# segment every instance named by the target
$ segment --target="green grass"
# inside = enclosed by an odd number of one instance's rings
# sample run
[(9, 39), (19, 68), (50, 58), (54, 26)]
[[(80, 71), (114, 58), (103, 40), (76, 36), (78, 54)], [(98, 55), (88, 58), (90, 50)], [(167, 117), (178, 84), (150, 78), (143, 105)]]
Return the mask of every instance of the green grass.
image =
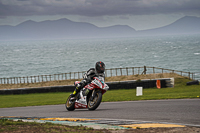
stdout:
[(200, 86), (196, 85), (194, 86), (192, 86), (185, 88), (178, 87), (174, 88), (163, 88), (159, 89), (155, 88), (147, 89), (143, 89), (143, 95), (141, 96), (136, 96), (136, 90), (134, 89), (130, 90), (124, 89), (125, 90), (120, 90), (110, 91), (106, 93), (103, 97), (103, 101), (126, 101), (143, 100), (150, 100), (167, 99), (173, 99), (190, 98), (198, 98), (199, 95), (200, 97)]
[[(196, 85), (186, 86), (186, 82), (190, 81), (187, 79), (176, 79), (175, 86), (174, 88), (163, 88), (159, 89), (155, 88), (151, 88), (143, 89), (143, 95), (141, 96), (136, 96), (136, 89), (128, 89), (112, 90), (108, 90), (103, 96), (102, 102), (121, 101), (126, 101), (143, 100), (147, 100), (168, 99), (172, 99), (193, 98), (199, 98), (200, 94), (200, 85)], [(13, 107), (29, 106), (46, 105), (65, 104), (66, 100), (70, 93), (58, 92), (56, 93), (41, 93), (33, 94), (13, 95), (0, 95), (0, 108)]]
[(44, 105), (62, 104), (64, 104), (66, 100), (70, 93), (38, 93), (34, 94), (30, 94), (14, 95), (1, 95), (0, 97), (0, 101), (4, 101), (0, 103), (0, 108), (11, 107), (16, 107), (27, 106)]

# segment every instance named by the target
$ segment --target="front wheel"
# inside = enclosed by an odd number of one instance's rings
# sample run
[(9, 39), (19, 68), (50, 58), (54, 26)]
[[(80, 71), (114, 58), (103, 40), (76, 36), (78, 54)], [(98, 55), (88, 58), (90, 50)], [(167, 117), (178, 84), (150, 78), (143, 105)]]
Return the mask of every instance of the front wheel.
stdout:
[(96, 91), (96, 94), (93, 99), (94, 100), (90, 100), (92, 99), (92, 94), (90, 97), (88, 103), (88, 109), (90, 110), (94, 110), (100, 105), (102, 98), (102, 94), (99, 90), (97, 93)]
[(75, 109), (75, 100), (77, 99), (73, 98), (75, 99), (70, 99), (73, 97), (69, 96), (66, 102), (65, 106), (68, 111), (74, 111)]

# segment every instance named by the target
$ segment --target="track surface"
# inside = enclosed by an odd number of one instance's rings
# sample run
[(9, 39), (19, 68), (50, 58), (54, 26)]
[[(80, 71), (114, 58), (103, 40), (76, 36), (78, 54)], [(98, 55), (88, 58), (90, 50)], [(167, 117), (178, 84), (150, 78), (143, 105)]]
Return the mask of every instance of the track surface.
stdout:
[(164, 122), (172, 123), (176, 123), (190, 125), (200, 125), (200, 99), (180, 99), (178, 100), (151, 100), (139, 101), (117, 102), (107, 102), (101, 103), (97, 110), (93, 111), (89, 111), (86, 109), (77, 110), (73, 111), (67, 111), (64, 104), (62, 105), (57, 105), (35, 106), (23, 107), (7, 108), (0, 108), (0, 116), (11, 116), (34, 117), (50, 117), (73, 118), (97, 118), (116, 119), (137, 120), (141, 121)]

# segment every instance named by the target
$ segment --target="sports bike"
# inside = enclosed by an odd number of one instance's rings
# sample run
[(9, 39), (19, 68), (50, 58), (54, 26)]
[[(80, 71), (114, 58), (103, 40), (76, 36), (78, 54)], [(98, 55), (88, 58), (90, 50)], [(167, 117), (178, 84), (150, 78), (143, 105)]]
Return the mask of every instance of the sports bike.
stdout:
[[(102, 79), (98, 77), (94, 77), (93, 80), (82, 89), (81, 88), (80, 92), (75, 95), (75, 97), (73, 97), (69, 96), (66, 102), (65, 106), (68, 111), (74, 111), (76, 109), (81, 109), (88, 108), (88, 110), (95, 110), (100, 104), (102, 100), (102, 96), (109, 88), (109, 87)], [(79, 83), (81, 82), (77, 81), (74, 83), (75, 85)]]

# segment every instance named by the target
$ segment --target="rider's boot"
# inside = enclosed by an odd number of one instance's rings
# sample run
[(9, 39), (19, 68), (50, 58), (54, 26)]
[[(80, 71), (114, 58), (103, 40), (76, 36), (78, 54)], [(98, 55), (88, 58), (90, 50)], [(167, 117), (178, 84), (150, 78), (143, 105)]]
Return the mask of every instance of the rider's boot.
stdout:
[(86, 82), (86, 80), (82, 80), (82, 81), (74, 86), (76, 87), (73, 93), (69, 95), (72, 97), (76, 97), (74, 96), (79, 92), (80, 92), (81, 89), (85, 86)]
[(73, 93), (69, 95), (72, 97), (76, 97), (75, 96), (79, 91), (80, 93), (80, 88), (76, 87)]
[(76, 87), (73, 93), (69, 95), (72, 97), (76, 97), (75, 96), (79, 91), (80, 93), (81, 88), (82, 90), (82, 85), (78, 84), (77, 86), (76, 84)]

